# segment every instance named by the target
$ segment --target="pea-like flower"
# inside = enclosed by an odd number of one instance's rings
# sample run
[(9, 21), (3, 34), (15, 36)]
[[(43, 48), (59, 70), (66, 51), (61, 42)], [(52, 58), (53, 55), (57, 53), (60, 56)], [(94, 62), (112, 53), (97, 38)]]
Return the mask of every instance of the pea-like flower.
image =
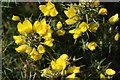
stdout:
[(28, 45), (24, 44), (22, 45), (17, 48), (14, 49), (18, 52), (24, 52), (26, 49)]
[(91, 23), (89, 27), (89, 30), (92, 32), (97, 32), (95, 31), (99, 28), (99, 24), (93, 23)]
[(13, 15), (12, 20), (15, 21), (20, 21), (20, 17), (18, 16)]
[(57, 26), (58, 30), (59, 29), (63, 26), (62, 25), (61, 21), (59, 21), (56, 26)]
[(45, 16), (49, 16), (53, 17), (57, 16), (58, 12), (56, 9), (54, 4), (50, 2), (49, 2), (45, 5), (40, 5), (39, 8), (44, 15)]
[(106, 8), (101, 8), (98, 13), (99, 14), (103, 15), (107, 15), (107, 11), (108, 12)]
[(18, 31), (20, 34), (31, 33), (32, 31), (32, 25), (30, 21), (29, 20), (25, 20), (25, 21), (22, 22), (24, 23), (19, 22), (17, 26), (18, 30)]
[(69, 75), (65, 78), (68, 78), (68, 80), (72, 80), (71, 79), (75, 80), (79, 77), (75, 77), (76, 75), (77, 74), (73, 73)]
[(69, 19), (68, 19), (65, 21), (67, 25), (71, 25), (77, 22), (78, 18), (77, 19), (76, 13), (74, 7), (70, 7), (69, 9), (68, 7), (68, 11), (65, 10), (64, 12)]
[(117, 12), (116, 14), (109, 18), (109, 22), (111, 23), (115, 23), (115, 22), (119, 21), (119, 14)]
[(80, 67), (78, 67), (72, 66), (74, 67), (70, 67), (67, 71), (69, 73), (80, 73)]
[(118, 41), (120, 37), (120, 34), (118, 33), (117, 32), (114, 38), (116, 42), (117, 41)]
[(100, 80), (107, 80), (107, 78), (102, 74), (100, 74)]
[(76, 28), (76, 29), (71, 30), (68, 32), (73, 34), (73, 38), (76, 39), (81, 36), (82, 32), (80, 28)]
[(94, 49), (98, 46), (97, 45), (95, 42), (91, 42), (87, 44), (89, 45), (87, 46), (91, 51), (96, 50)]
[(113, 75), (117, 72), (115, 71), (114, 70), (109, 68), (109, 69), (106, 70), (106, 74), (109, 75)]
[(65, 34), (65, 30), (58, 30), (57, 32), (58, 36), (63, 36)]
[(30, 57), (36, 61), (42, 58), (42, 54), (35, 50), (37, 49), (33, 48), (32, 52), (30, 53)]
[(82, 22), (79, 26), (79, 27), (82, 32), (86, 32), (89, 27), (89, 26), (86, 22)]
[(14, 39), (16, 44), (20, 44), (24, 42), (24, 36), (13, 36), (13, 40)]

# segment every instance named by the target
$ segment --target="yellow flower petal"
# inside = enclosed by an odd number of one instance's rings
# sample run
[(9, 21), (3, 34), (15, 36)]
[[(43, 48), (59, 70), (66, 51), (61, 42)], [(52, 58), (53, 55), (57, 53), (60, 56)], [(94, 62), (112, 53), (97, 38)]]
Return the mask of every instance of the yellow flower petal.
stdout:
[(71, 30), (69, 30), (69, 33), (75, 33), (75, 29)]
[(17, 48), (14, 49), (18, 52), (24, 52), (26, 50), (27, 46), (28, 45), (24, 44), (20, 46)]
[(116, 73), (112, 68), (111, 70), (110, 68), (106, 70), (106, 74), (109, 75), (114, 75)]
[(30, 57), (34, 60), (36, 61), (42, 58), (42, 54), (38, 54), (40, 55), (31, 55)]
[(57, 32), (58, 36), (63, 36), (65, 34), (65, 30), (58, 30)]
[(68, 18), (71, 18), (76, 15), (74, 7), (70, 7), (69, 9), (68, 7), (68, 11), (64, 11), (64, 12)]
[(73, 19), (68, 19), (65, 21), (67, 25), (71, 25), (77, 22), (77, 20)]
[(39, 53), (35, 50), (37, 49), (33, 48), (31, 53), (29, 54), (34, 56), (35, 55), (39, 55)]
[(62, 26), (62, 24), (60, 20), (57, 24), (57, 28), (60, 29)]
[(119, 14), (117, 12), (116, 14), (109, 18), (109, 22), (111, 23), (115, 23), (115, 22), (119, 21)]
[(25, 34), (26, 33), (23, 25), (20, 21), (17, 25), (18, 31), (20, 34)]
[(53, 17), (57, 16), (58, 12), (56, 9), (57, 8), (54, 8), (50, 10), (50, 16)]
[(48, 9), (51, 9), (55, 7), (55, 5), (53, 3), (49, 2), (46, 4)]
[(24, 29), (26, 33), (31, 33), (32, 29), (32, 25), (30, 21), (29, 20), (25, 20), (23, 23)]
[(22, 39), (25, 37), (21, 36), (13, 36), (13, 40), (14, 39), (16, 44), (19, 44), (25, 41)]
[(98, 30), (99, 24), (93, 23), (91, 23), (89, 27), (90, 31), (92, 32), (96, 32), (97, 28)]
[(118, 33), (117, 32), (114, 38), (116, 42), (117, 41), (118, 41), (120, 37), (120, 34)]
[(13, 14), (12, 20), (15, 21), (19, 21), (20, 19), (20, 17), (18, 16), (14, 16)]
[(74, 67), (70, 67), (67, 71), (69, 73), (80, 73), (80, 67), (78, 67), (72, 66)]
[(79, 25), (79, 29), (80, 28), (82, 32), (86, 32), (89, 27), (89, 25), (85, 22), (83, 22)]
[(68, 56), (69, 57), (67, 54), (63, 54), (59, 57), (64, 60), (68, 60)]
[(105, 8), (101, 8), (98, 13), (99, 14), (103, 15), (107, 15), (107, 9)]
[(102, 74), (100, 74), (100, 80), (107, 80), (107, 78)]
[(39, 8), (44, 15), (45, 16), (49, 16), (50, 14), (50, 9), (48, 9), (46, 5), (40, 5)]
[(77, 74), (73, 73), (69, 75), (65, 78), (79, 78), (74, 76), (77, 76), (75, 75)]
[(45, 49), (44, 46), (40, 45), (39, 45), (37, 49), (39, 53), (45, 53)]
[(36, 29), (40, 26), (40, 22), (39, 21), (35, 21), (33, 25), (33, 30), (36, 31)]
[(28, 54), (30, 54), (32, 50), (32, 47), (26, 47), (28, 48), (24, 51)]
[(87, 47), (92, 51), (96, 49), (95, 48), (97, 47), (97, 44), (94, 42), (90, 42)]

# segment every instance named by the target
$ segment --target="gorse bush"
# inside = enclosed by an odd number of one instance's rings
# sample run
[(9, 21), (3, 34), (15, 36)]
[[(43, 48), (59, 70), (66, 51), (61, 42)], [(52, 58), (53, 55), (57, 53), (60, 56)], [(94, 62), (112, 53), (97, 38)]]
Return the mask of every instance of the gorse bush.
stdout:
[[(115, 23), (119, 21), (119, 14), (117, 13), (112, 16), (108, 19), (105, 17), (109, 14), (108, 13), (107, 9), (102, 5), (101, 6), (99, 1), (96, 1), (92, 2), (81, 2), (77, 3), (57, 2), (58, 3), (52, 2), (42, 3), (38, 6), (39, 12), (40, 13), (33, 14), (28, 18), (20, 19), (22, 18), (17, 15), (13, 14), (12, 19), (16, 23), (18, 24), (16, 26), (18, 33), (12, 36), (16, 44), (15, 47), (16, 45), (15, 51), (19, 53), (18, 57), (22, 57), (24, 65), (25, 66), (22, 66), (25, 73), (23, 74), (24, 78), (16, 78), (19, 79), (34, 79), (57, 80), (108, 80), (112, 80), (113, 77), (118, 74), (115, 70), (114, 70), (109, 66), (113, 63), (112, 62), (108, 60), (109, 56), (106, 56), (106, 52), (108, 54), (112, 54), (112, 50), (116, 50), (113, 48), (119, 47), (118, 43), (119, 41), (120, 36), (118, 30), (118, 26), (117, 24), (114, 28), (113, 26)], [(33, 20), (32, 16), (37, 14), (38, 15), (39, 14), (39, 17), (34, 17), (34, 19)], [(15, 56), (18, 53), (14, 53)]]

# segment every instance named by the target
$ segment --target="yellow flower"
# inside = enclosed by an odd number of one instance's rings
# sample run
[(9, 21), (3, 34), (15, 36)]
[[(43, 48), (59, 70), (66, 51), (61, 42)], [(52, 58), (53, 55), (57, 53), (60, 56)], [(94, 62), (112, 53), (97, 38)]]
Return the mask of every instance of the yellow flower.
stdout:
[(32, 31), (32, 25), (30, 21), (29, 20), (25, 20), (23, 23), (23, 25), (20, 21), (17, 26), (18, 30), (18, 32), (22, 34), (29, 33)]
[(37, 49), (33, 48), (30, 54), (31, 55), (39, 55), (39, 53), (35, 50)]
[(41, 53), (45, 53), (45, 49), (44, 46), (40, 45), (37, 47), (38, 52)]
[(43, 69), (43, 71), (42, 69), (43, 73), (48, 74), (46, 73), (51, 73), (51, 70), (47, 69)]
[(53, 17), (57, 16), (58, 12), (56, 9), (54, 4), (50, 2), (49, 2), (45, 5), (40, 5), (39, 8), (44, 15), (45, 16), (49, 16)]
[(13, 14), (12, 20), (15, 21), (19, 21), (20, 19), (20, 17), (18, 16), (14, 16)]
[(52, 33), (53, 31), (51, 29), (49, 30), (44, 34), (42, 38), (45, 38), (43, 39), (48, 40), (52, 38)]
[(67, 25), (71, 25), (77, 22), (75, 19), (69, 19), (65, 20), (65, 21)]
[(91, 23), (89, 27), (90, 31), (92, 32), (96, 32), (97, 28), (98, 30), (99, 24), (93, 23)]
[(57, 28), (60, 29), (62, 26), (62, 24), (60, 20), (57, 24)]
[(30, 54), (32, 50), (32, 47), (26, 47), (28, 48), (24, 51), (28, 54)]
[(55, 7), (56, 6), (52, 3), (50, 2), (49, 1), (46, 5), (48, 9), (51, 9)]
[(90, 42), (87, 47), (92, 51), (96, 49), (95, 48), (97, 47), (97, 44), (94, 42)]
[(82, 22), (79, 26), (79, 28), (80, 28), (82, 32), (86, 32), (89, 27), (87, 23), (86, 22)]
[(69, 9), (68, 7), (68, 11), (64, 11), (64, 12), (69, 19), (68, 19), (65, 21), (67, 25), (71, 25), (77, 22), (78, 18), (77, 19), (76, 13), (74, 7), (70, 7)]
[(109, 75), (113, 75), (117, 72), (115, 71), (114, 70), (109, 68), (109, 69), (106, 70), (106, 74)]
[(41, 59), (42, 58), (42, 54), (38, 53), (34, 47), (31, 53), (30, 52), (30, 57), (36, 61), (37, 60)]
[[(71, 18), (76, 15), (76, 13), (74, 7), (70, 7), (69, 9), (68, 7), (68, 11), (65, 10), (64, 12), (68, 18)], [(75, 18), (76, 18), (76, 17), (75, 16)]]
[(99, 0), (97, 0), (93, 3), (95, 7), (98, 7), (100, 4)]
[(51, 43), (55, 40), (51, 38), (52, 39), (45, 40), (44, 43), (45, 44), (50, 47), (54, 46), (53, 45), (53, 43)]
[(119, 14), (117, 12), (116, 14), (109, 18), (109, 21), (110, 23), (114, 23), (118, 21), (119, 19)]
[(33, 30), (36, 31), (36, 29), (40, 26), (40, 22), (39, 21), (35, 21), (33, 25)]
[(19, 44), (25, 41), (22, 39), (25, 37), (21, 36), (13, 36), (13, 40), (14, 39), (16, 44)]
[(44, 70), (40, 70), (44, 72), (40, 75), (43, 77), (47, 74), (53, 73), (52, 72), (52, 71), (48, 69), (42, 69)]
[(102, 74), (100, 74), (100, 80), (107, 80), (107, 78)]
[(57, 32), (58, 36), (63, 36), (65, 34), (65, 30), (58, 30)]
[(77, 79), (79, 77), (74, 77), (77, 75), (74, 73), (71, 74), (66, 77), (67, 78)]
[(24, 44), (20, 46), (17, 48), (14, 49), (18, 52), (24, 52), (26, 50), (27, 46), (28, 45)]
[(40, 54), (38, 55), (31, 55), (30, 57), (35, 61), (36, 61), (42, 58), (42, 55)]
[(67, 64), (66, 65), (66, 61), (59, 58), (55, 61), (52, 61), (51, 64), (53, 70), (61, 71), (65, 69)]
[(70, 57), (66, 54), (62, 54), (59, 58), (63, 59), (64, 60), (68, 60), (68, 57)]
[(119, 32), (118, 34), (117, 32), (114, 38), (117, 42), (120, 36)]
[(46, 5), (40, 5), (39, 8), (44, 15), (45, 16), (49, 16), (50, 12)]
[(71, 63), (67, 61), (68, 59), (68, 55), (66, 54), (62, 54), (57, 60), (51, 61), (51, 66), (53, 70), (62, 71), (65, 69), (68, 64), (69, 64)]
[(58, 12), (57, 12), (56, 8), (54, 8), (50, 10), (50, 16), (53, 17), (57, 16)]
[(98, 13), (99, 14), (103, 15), (107, 15), (107, 9), (105, 8), (101, 8)]
[(75, 29), (71, 30), (69, 30), (69, 33), (75, 33)]
[(70, 30), (69, 33), (73, 33), (73, 38), (76, 39), (81, 36), (82, 32), (80, 28), (75, 28), (77, 29)]
[(35, 27), (36, 31), (36, 33), (37, 33), (41, 36), (42, 36), (46, 33), (47, 29), (46, 19), (44, 17), (40, 22), (39, 26), (37, 26)]
[(67, 71), (69, 73), (80, 73), (80, 67), (78, 67), (72, 66), (74, 67), (70, 67)]

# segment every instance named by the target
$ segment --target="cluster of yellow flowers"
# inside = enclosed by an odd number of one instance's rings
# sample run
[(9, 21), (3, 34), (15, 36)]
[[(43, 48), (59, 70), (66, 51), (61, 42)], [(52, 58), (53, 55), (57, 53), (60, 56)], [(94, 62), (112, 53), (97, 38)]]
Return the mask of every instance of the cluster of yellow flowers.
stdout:
[[(18, 32), (22, 35), (17, 36), (13, 36), (14, 39), (16, 44), (20, 44), (22, 45), (17, 48), (14, 49), (18, 52), (25, 52), (30, 55), (31, 58), (35, 60), (37, 60), (41, 59), (43, 53), (45, 53), (45, 47), (42, 45), (48, 45), (46, 46), (52, 47), (53, 45), (53, 43), (51, 43), (55, 40), (52, 38), (52, 34), (53, 30), (52, 32), (51, 27), (50, 25), (46, 23), (46, 19), (45, 18), (43, 19), (39, 22), (40, 21), (35, 21), (33, 25), (33, 27), (30, 21), (28, 20), (23, 21), (23, 23), (19, 22), (17, 26), (18, 30)], [(36, 42), (38, 45), (35, 45)], [(36, 49), (37, 47), (37, 51)], [(42, 42), (43, 41), (45, 42)]]
[[(80, 67), (73, 66), (71, 67), (67, 70), (64, 69), (67, 67), (68, 64), (69, 66), (70, 62), (68, 62), (68, 57), (70, 57), (66, 54), (62, 54), (57, 60), (56, 60), (51, 61), (50, 65), (51, 63), (51, 68), (53, 69), (49, 70), (51, 69), (43, 69), (42, 72), (41, 76), (44, 77), (48, 76), (51, 77), (60, 76), (60, 75), (64, 76), (68, 74), (69, 74), (71, 75), (69, 75), (65, 78), (71, 78), (75, 79), (78, 77), (75, 77), (76, 72), (77, 73), (80, 73)], [(69, 73), (73, 73), (71, 74)]]
[[(116, 72), (116, 71), (113, 70), (114, 69), (109, 68), (105, 71), (105, 75), (103, 75), (102, 73), (100, 74), (100, 80), (107, 80), (107, 79), (111, 79)], [(107, 75), (105, 76), (105, 75)]]
[(57, 16), (58, 13), (56, 9), (54, 4), (50, 2), (49, 2), (45, 5), (40, 5), (39, 8), (44, 15), (45, 16), (49, 16), (53, 17)]
[[(34, 61), (38, 60), (42, 58), (43, 53), (45, 53), (45, 45), (49, 46), (47, 47), (51, 47), (53, 46), (53, 42), (54, 40), (52, 35), (53, 31), (51, 28), (51, 26), (46, 22), (46, 18), (43, 18), (40, 22), (36, 20), (32, 26), (32, 23), (28, 20), (23, 21), (23, 23), (19, 22), (17, 26), (18, 32), (21, 34), (18, 36), (13, 36), (14, 39), (16, 44), (21, 46), (18, 46), (20, 47), (14, 49), (18, 52), (24, 52), (28, 54)], [(82, 34), (84, 34), (88, 31), (95, 33), (97, 33), (96, 32), (100, 26), (101, 26), (99, 21), (93, 19), (92, 17), (100, 15), (102, 15), (104, 16), (108, 14), (108, 12), (106, 8), (95, 8), (98, 7), (100, 5), (99, 2), (95, 2), (91, 5), (93, 5), (95, 9), (91, 10), (87, 12), (84, 10), (84, 6), (83, 8), (81, 8), (83, 6), (87, 4), (85, 4), (80, 3), (79, 5), (75, 4), (70, 4), (70, 8), (69, 6), (64, 12), (67, 17), (67, 19), (64, 23), (68, 25), (66, 26), (72, 26), (72, 27), (68, 29), (68, 33), (69, 33), (73, 34), (73, 38), (75, 39), (79, 38)], [(68, 60), (69, 56), (66, 54), (62, 54), (58, 59), (54, 60), (51, 61), (50, 65), (50, 69), (48, 68), (42, 70), (42, 74), (41, 75), (42, 77), (46, 77), (55, 78), (59, 76), (66, 76), (67, 80), (68, 78), (76, 79), (79, 77), (76, 77), (76, 73), (80, 73), (80, 67), (72, 66), (73, 67), (67, 66), (71, 64), (70, 63)], [(55, 17), (58, 15), (58, 11), (56, 9), (54, 4), (50, 2), (49, 2), (45, 4), (47, 5), (40, 5), (39, 8), (40, 9), (44, 16), (48, 16)], [(55, 28), (56, 32), (59, 35), (57, 36), (62, 36), (66, 34), (67, 33), (63, 28), (63, 24), (60, 19), (58, 21)], [(88, 49), (92, 51), (96, 49), (97, 45), (98, 46), (96, 42), (91, 42), (85, 42), (85, 44), (87, 44), (82, 47), (84, 49)], [(109, 78), (116, 73), (115, 71), (111, 69), (107, 69), (105, 74), (106, 76), (105, 76), (102, 74), (100, 74), (100, 80), (104, 80), (108, 79), (106, 77), (108, 75)], [(117, 12), (116, 14), (109, 18), (108, 23), (114, 23), (118, 21), (119, 20), (119, 16)], [(20, 18), (17, 16), (13, 16), (12, 19), (14, 21), (20, 21)], [(116, 33), (115, 37), (114, 38), (117, 42), (120, 37), (119, 33)], [(80, 8), (80, 5), (83, 5), (81, 6)], [(76, 24), (75, 25), (75, 26), (72, 25)], [(65, 75), (69, 75), (67, 76)]]

